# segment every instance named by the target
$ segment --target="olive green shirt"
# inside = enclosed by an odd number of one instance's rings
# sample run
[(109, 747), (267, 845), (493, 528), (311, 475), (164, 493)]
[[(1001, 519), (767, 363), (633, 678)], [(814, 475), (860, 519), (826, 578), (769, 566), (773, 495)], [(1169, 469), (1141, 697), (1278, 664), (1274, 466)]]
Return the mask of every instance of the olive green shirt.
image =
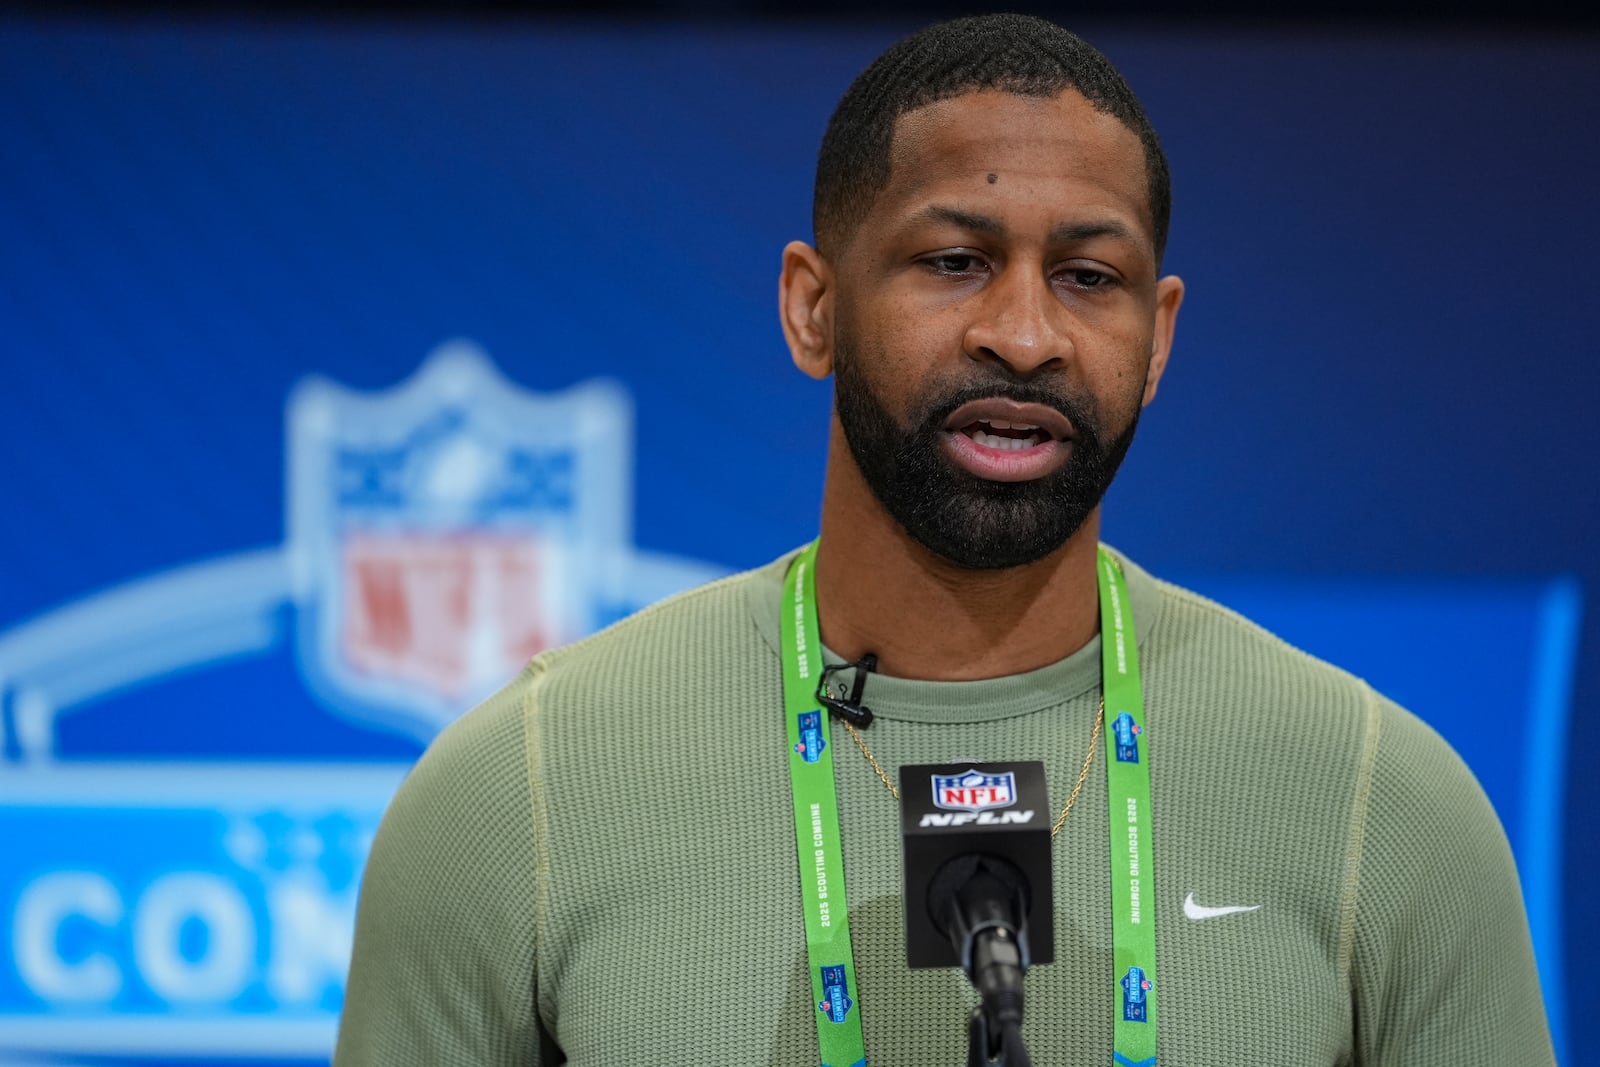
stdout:
[[(581, 1067), (694, 1064), (816, 1066), (818, 1058), (800, 900), (777, 641), (782, 561), (669, 599), (582, 642), (538, 656), (515, 682), (440, 735), (398, 792), (375, 842), (366, 872), (336, 1067), (571, 1064)], [(1503, 832), (1473, 776), (1433, 730), (1353, 677), (1297, 651), (1239, 616), (1126, 564), (1144, 674), (1151, 760), (1162, 1067), (1333, 1065), (1520, 1067), (1554, 1063), (1515, 870)], [(977, 999), (959, 970), (908, 970), (904, 961), (898, 806), (840, 726), (831, 730), (867, 1062), (876, 1067), (964, 1063), (967, 1016)], [(926, 682), (871, 675), (864, 698), (878, 716), (866, 735), (882, 766), (1042, 758), (1055, 806), (1063, 803), (1088, 749), (1100, 691), (1099, 638), (1056, 663), (1022, 675), (976, 682)], [(1025, 1038), (1040, 1067), (1109, 1063), (1118, 977), (1112, 967), (1104, 750), (1054, 848), (1056, 961), (1028, 972)], [(1256, 910), (1192, 919), (1187, 901)]]

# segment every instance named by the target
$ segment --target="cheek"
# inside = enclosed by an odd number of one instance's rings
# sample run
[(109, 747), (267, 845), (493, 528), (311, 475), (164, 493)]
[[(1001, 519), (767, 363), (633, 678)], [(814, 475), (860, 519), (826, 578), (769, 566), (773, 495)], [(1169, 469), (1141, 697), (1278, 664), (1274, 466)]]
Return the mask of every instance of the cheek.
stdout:
[(1097, 389), (1108, 409), (1123, 413), (1135, 411), (1143, 404), (1145, 386), (1152, 356), (1153, 334), (1150, 329), (1131, 323), (1127, 328), (1100, 336), (1098, 356), (1092, 362), (1097, 368), (1101, 386)]
[(880, 387), (886, 399), (893, 400), (915, 390), (915, 384), (926, 376), (938, 361), (941, 353), (952, 349), (949, 337), (951, 326), (937, 315), (929, 314), (909, 299), (883, 301), (874, 307), (871, 314), (857, 317), (850, 336), (852, 349), (861, 355), (863, 377)]

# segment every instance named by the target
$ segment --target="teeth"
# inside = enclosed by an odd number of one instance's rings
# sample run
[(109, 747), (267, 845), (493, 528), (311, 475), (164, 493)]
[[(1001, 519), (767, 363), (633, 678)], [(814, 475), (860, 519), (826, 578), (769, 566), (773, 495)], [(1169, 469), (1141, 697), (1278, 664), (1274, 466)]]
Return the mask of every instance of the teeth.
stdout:
[(981, 424), (986, 425), (998, 430), (1015, 429), (1019, 430), (1032, 431), (1039, 428), (1031, 424), (1022, 424), (992, 419), (978, 419)]
[(977, 443), (986, 447), (998, 450), (1020, 451), (1034, 447), (1038, 442), (1038, 438), (1035, 434), (1025, 438), (1013, 438), (987, 433), (980, 430), (972, 433), (972, 439)]

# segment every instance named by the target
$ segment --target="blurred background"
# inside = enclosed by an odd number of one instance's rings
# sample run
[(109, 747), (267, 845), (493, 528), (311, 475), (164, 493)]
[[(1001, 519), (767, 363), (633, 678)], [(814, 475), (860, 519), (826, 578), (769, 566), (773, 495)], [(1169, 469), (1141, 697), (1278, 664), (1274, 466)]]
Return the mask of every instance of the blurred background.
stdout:
[[(809, 233), (811, 170), (826, 116), (852, 76), (886, 45), (953, 6), (825, 4), (809, 12), (732, 1), (662, 5), (588, 3), (581, 11), (495, 5), (14, 5), (0, 9), (0, 940), (0, 1064), (326, 1063), (337, 1015), (361, 862), (387, 797), (430, 736), (542, 647), (570, 640), (682, 587), (766, 561), (815, 535), (829, 392), (791, 369), (773, 313), (779, 248)], [(1107, 506), (1106, 538), (1159, 575), (1190, 584), (1365, 676), (1432, 722), (1475, 768), (1516, 849), (1557, 1043), (1600, 1002), (1580, 968), (1600, 929), (1587, 895), (1600, 868), (1600, 779), (1584, 769), (1600, 751), (1600, 631), (1596, 627), (1600, 350), (1593, 335), (1600, 44), (1594, 21), (1537, 1), (1523, 4), (1308, 6), (1133, 4), (1110, 16), (1039, 7), (1107, 51), (1142, 97), (1173, 164), (1176, 212), (1166, 266), (1189, 283), (1172, 366)], [(1563, 1063), (1600, 1063), (1574, 1044)]]

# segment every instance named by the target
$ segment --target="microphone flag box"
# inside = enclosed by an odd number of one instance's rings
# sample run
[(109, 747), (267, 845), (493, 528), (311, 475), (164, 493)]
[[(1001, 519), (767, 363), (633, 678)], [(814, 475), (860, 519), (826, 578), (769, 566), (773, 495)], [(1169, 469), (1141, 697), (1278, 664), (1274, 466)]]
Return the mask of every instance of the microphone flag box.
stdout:
[(1053, 901), (1050, 838), (1050, 809), (1044, 766), (1039, 760), (998, 763), (963, 763), (903, 766), (898, 774), (901, 802), (907, 960), (911, 968), (961, 967), (959, 953), (937, 923), (929, 906), (929, 890), (942, 866), (960, 857), (986, 854), (1009, 862), (1023, 873), (1027, 887), (1025, 920), (1033, 964), (1050, 963), (1054, 957)]

